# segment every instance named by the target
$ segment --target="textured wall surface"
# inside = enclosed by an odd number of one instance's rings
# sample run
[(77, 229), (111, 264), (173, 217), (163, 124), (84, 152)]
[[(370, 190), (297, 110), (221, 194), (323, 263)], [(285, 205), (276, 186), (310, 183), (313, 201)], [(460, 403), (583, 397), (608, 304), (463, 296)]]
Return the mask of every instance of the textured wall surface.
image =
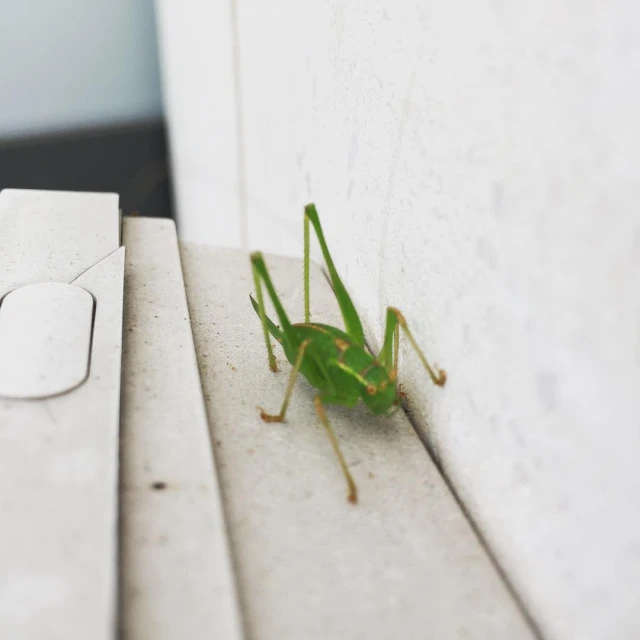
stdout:
[[(640, 517), (638, 513), (640, 429), (640, 211), (638, 205), (640, 130), (640, 49), (638, 5), (630, 1), (452, 2), (263, 2), (238, 1), (240, 103), (234, 104), (244, 126), (238, 182), (247, 189), (223, 211), (202, 206), (211, 200), (185, 199), (180, 210), (182, 230), (197, 229), (199, 241), (233, 245), (234, 238), (213, 232), (222, 225), (235, 225), (246, 200), (252, 246), (284, 253), (301, 253), (302, 205), (311, 199), (317, 203), (335, 259), (378, 345), (387, 303), (401, 308), (428, 355), (449, 371), (445, 392), (434, 394), (414, 355), (403, 348), (401, 373), (412, 411), (441, 464), (546, 638), (628, 638), (640, 636)], [(202, 135), (175, 163), (193, 178), (199, 169), (221, 167), (224, 149)], [(172, 117), (173, 135), (179, 140), (184, 131), (211, 127), (209, 116), (193, 105)], [(172, 85), (183, 103), (196, 102), (216, 85), (216, 73)], [(222, 171), (198, 176), (213, 192), (228, 175)], [(210, 26), (232, 38), (233, 27), (225, 23)], [(188, 42), (172, 42), (175, 57)], [(226, 99), (226, 74), (219, 99)]]
[(195, 241), (204, 240), (221, 246), (240, 246), (242, 222), (239, 206), (238, 159), (237, 149), (238, 123), (235, 97), (238, 84), (234, 80), (234, 26), (231, 2), (212, 2), (208, 0), (190, 0), (188, 10), (183, 3), (172, 0), (156, 0), (165, 105), (169, 127), (169, 135), (176, 211), (184, 213), (178, 216), (180, 235)]
[(80, 127), (125, 122), (158, 117), (163, 113), (157, 54), (153, 0), (95, 0), (88, 2), (81, 0), (30, 0), (26, 2), (5, 1), (1, 3), (0, 32), (0, 138)]

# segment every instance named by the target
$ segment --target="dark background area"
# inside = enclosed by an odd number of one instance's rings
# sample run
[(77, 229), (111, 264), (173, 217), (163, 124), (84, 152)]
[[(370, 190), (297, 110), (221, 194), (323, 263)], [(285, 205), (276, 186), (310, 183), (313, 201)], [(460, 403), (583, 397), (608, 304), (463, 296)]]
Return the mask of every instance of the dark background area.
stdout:
[(124, 215), (173, 218), (170, 176), (165, 126), (161, 120), (148, 123), (95, 129), (88, 129), (0, 141), (0, 189), (9, 188), (112, 192), (120, 194), (120, 206)]

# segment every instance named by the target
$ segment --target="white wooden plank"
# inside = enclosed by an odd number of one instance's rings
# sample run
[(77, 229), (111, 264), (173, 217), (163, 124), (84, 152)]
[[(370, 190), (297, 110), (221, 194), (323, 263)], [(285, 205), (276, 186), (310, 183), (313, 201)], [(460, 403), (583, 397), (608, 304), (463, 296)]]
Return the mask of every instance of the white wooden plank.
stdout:
[(122, 429), (121, 555), (122, 577), (121, 620), (123, 640), (238, 639), (242, 631), (223, 514), (197, 366), (174, 225), (168, 221), (127, 219), (124, 225), (124, 241), (128, 251), (125, 320)]
[[(318, 426), (312, 403), (313, 392), (305, 382), (298, 381), (285, 424), (266, 424), (258, 417), (257, 404), (272, 412), (280, 408), (290, 368), (279, 352), (280, 374), (269, 372), (261, 328), (248, 299), (253, 286), (247, 256), (240, 252), (213, 249), (184, 244), (182, 258), (195, 341), (244, 605), (248, 635), (255, 640), (432, 638), (502, 638), (512, 640), (534, 636), (404, 414), (398, 411), (391, 419), (374, 418), (362, 408), (351, 411), (333, 408), (328, 412), (361, 493), (357, 507), (346, 502), (344, 481), (322, 427)], [(302, 320), (302, 262), (269, 257), (267, 263), (293, 321)], [(317, 267), (312, 279), (312, 312), (314, 320), (341, 323), (333, 298)], [(447, 394), (447, 387), (433, 392)]]
[(81, 386), (71, 392), (45, 400), (31, 401), (0, 400), (0, 618), (0, 637), (27, 640), (111, 640), (115, 634), (116, 611), (116, 555), (118, 448), (124, 252), (122, 247), (78, 278), (74, 284), (87, 290), (97, 300), (89, 377)]

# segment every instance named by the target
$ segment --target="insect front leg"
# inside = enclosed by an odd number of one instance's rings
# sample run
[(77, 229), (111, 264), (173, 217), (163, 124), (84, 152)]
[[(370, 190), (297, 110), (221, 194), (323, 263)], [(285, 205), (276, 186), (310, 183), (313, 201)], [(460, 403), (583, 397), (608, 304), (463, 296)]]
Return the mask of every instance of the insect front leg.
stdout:
[(305, 340), (300, 346), (293, 369), (292, 369), (282, 406), (278, 415), (269, 414), (259, 407), (261, 418), (266, 422), (283, 422), (286, 414), (291, 394), (292, 394), (296, 378), (303, 360), (305, 351), (311, 340)]
[(397, 379), (398, 365), (399, 337), (399, 329), (401, 328), (416, 352), (420, 360), (431, 379), (434, 384), (441, 386), (445, 384), (446, 380), (446, 371), (432, 368), (414, 338), (408, 327), (405, 319), (402, 313), (397, 309), (393, 307), (388, 307), (387, 313), (384, 342), (379, 357), (380, 362), (386, 367), (389, 372), (389, 377), (393, 380)]

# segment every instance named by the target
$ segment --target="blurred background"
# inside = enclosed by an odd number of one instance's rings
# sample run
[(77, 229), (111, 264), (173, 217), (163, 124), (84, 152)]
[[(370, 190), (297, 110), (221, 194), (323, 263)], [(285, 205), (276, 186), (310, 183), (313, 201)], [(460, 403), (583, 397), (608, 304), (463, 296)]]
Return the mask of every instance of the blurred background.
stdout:
[(95, 0), (88, 2), (73, 0), (31, 0), (27, 3), (0, 0), (0, 187), (119, 192), (123, 213), (159, 217), (173, 217), (153, 0)]

